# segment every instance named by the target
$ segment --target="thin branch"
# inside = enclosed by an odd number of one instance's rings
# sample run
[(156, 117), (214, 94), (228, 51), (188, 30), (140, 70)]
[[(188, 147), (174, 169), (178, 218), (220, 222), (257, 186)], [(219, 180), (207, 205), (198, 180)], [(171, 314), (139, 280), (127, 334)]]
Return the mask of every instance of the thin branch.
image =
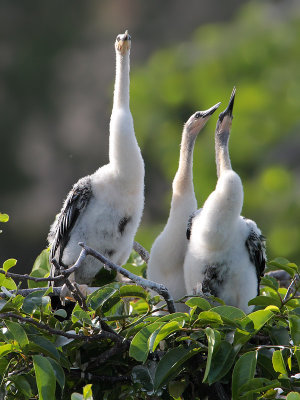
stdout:
[[(294, 293), (292, 293), (293, 287), (298, 280), (298, 276), (296, 274), (295, 276), (290, 284), (288, 288), (285, 296), (283, 300), (283, 304), (284, 303), (290, 300), (296, 295), (298, 288), (298, 286), (296, 285)], [(292, 295), (290, 299), (290, 297), (291, 293)]]
[(88, 336), (81, 334), (75, 334), (66, 332), (52, 328), (45, 324), (39, 322), (31, 318), (27, 317), (23, 317), (19, 315), (12, 312), (5, 313), (0, 313), (0, 319), (10, 318), (14, 318), (20, 321), (25, 323), (29, 323), (34, 325), (40, 329), (44, 330), (50, 333), (68, 338), (68, 339), (81, 340), (88, 342), (95, 341), (103, 339), (109, 339), (115, 342), (122, 344), (127, 341), (121, 336), (116, 333), (106, 332), (108, 331), (103, 331), (98, 334)]
[[(38, 288), (24, 289), (13, 290), (9, 290), (8, 292), (13, 295), (20, 295), (24, 297), (26, 297), (32, 293), (47, 289), (46, 287), (42, 287)], [(53, 292), (48, 293), (47, 295), (51, 297), (54, 296), (60, 296), (60, 294), (62, 287), (60, 286), (58, 287), (52, 287)], [(88, 293), (90, 294), (99, 289), (99, 287), (88, 287)], [(6, 298), (7, 296), (5, 292), (0, 292), (0, 298)]]
[(83, 242), (78, 244), (85, 249), (88, 255), (90, 255), (99, 260), (105, 265), (114, 270), (118, 272), (144, 288), (148, 288), (153, 290), (162, 296), (166, 302), (170, 314), (176, 312), (174, 301), (171, 295), (168, 290), (164, 285), (142, 278), (115, 264), (105, 257), (100, 253), (87, 246)]
[(83, 371), (79, 370), (71, 369), (70, 372), (71, 375), (76, 376), (76, 377), (81, 379), (85, 379), (89, 381), (98, 383), (101, 382), (112, 383), (110, 384), (118, 383), (131, 382), (132, 380), (130, 376), (115, 376), (117, 377), (112, 376), (98, 375), (90, 373), (87, 373)]
[(150, 255), (148, 251), (140, 244), (139, 243), (134, 241), (133, 245), (133, 249), (139, 254), (143, 261), (147, 264), (149, 260)]

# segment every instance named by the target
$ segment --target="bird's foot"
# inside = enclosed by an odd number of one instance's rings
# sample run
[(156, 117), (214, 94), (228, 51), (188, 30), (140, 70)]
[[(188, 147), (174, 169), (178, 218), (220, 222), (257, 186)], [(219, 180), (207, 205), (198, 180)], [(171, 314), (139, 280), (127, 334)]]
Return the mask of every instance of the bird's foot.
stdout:
[(120, 55), (124, 55), (130, 50), (131, 44), (131, 36), (129, 35), (127, 29), (124, 34), (119, 34), (116, 39), (115, 46), (116, 46), (116, 50), (122, 54)]

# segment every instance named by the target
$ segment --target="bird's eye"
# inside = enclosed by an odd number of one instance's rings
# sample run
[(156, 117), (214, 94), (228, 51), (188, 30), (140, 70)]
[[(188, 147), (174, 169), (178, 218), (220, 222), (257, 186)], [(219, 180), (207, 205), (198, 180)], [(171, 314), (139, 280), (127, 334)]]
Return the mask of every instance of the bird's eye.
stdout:
[(198, 119), (201, 117), (201, 113), (199, 112), (195, 114), (195, 118)]
[(120, 40), (120, 37), (118, 35), (116, 39), (119, 43)]

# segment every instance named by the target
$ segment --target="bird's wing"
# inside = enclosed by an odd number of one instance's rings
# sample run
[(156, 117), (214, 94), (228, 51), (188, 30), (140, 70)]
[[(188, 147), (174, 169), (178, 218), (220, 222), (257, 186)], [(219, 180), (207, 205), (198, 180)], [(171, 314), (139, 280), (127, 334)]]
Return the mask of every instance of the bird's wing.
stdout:
[(63, 251), (70, 238), (70, 233), (80, 214), (88, 203), (92, 195), (91, 184), (89, 176), (78, 181), (73, 187), (64, 203), (61, 211), (56, 221), (51, 229), (49, 236), (50, 240), (53, 238), (51, 245), (50, 258), (50, 262), (56, 255), (57, 250), (59, 250), (59, 259), (57, 260), (60, 264), (62, 263), (61, 259), (63, 254)]
[(199, 209), (197, 210), (191, 214), (188, 220), (187, 226), (186, 235), (187, 240), (190, 240), (192, 229), (193, 220), (196, 215), (200, 214), (200, 213), (202, 209)]
[(253, 221), (245, 219), (245, 221), (250, 229), (249, 234), (247, 238), (245, 243), (249, 253), (249, 257), (251, 262), (255, 265), (258, 282), (258, 294), (259, 292), (259, 287), (260, 279), (263, 274), (266, 264), (266, 241), (265, 237), (261, 233), (261, 232)]

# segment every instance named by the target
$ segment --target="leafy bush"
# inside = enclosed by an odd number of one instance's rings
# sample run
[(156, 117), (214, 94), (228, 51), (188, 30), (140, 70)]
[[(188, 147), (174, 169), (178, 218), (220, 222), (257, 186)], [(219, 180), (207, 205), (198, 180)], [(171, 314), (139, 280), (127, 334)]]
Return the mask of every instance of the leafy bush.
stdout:
[[(9, 260), (4, 263), (0, 276), (2, 288), (0, 304), (0, 371), (1, 377), (0, 398), (11, 399), (124, 399), (213, 399), (223, 398), (242, 399), (275, 398), (300, 399), (299, 369), (300, 365), (300, 302), (297, 291), (299, 267), (285, 259), (277, 259), (269, 263), (269, 269), (281, 269), (287, 272), (294, 281), (289, 289), (280, 287), (275, 278), (267, 275), (262, 279), (261, 294), (250, 302), (256, 307), (253, 312), (247, 315), (240, 309), (226, 305), (219, 299), (208, 300), (200, 297), (179, 300), (187, 305), (188, 313), (169, 313), (164, 305), (165, 315), (157, 315), (155, 307), (161, 300), (161, 296), (151, 296), (147, 290), (138, 285), (111, 281), (104, 284), (87, 298), (87, 311), (75, 305), (70, 319), (59, 320), (67, 314), (61, 309), (52, 312), (50, 298), (53, 288), (37, 288), (25, 297), (10, 291), (18, 286), (11, 277), (10, 268), (15, 265), (16, 260)], [(44, 252), (36, 261), (32, 274), (39, 277), (48, 275), (47, 258)], [(145, 266), (138, 255), (133, 252), (128, 267), (141, 277), (145, 272)], [(31, 288), (40, 284), (30, 281)]]

